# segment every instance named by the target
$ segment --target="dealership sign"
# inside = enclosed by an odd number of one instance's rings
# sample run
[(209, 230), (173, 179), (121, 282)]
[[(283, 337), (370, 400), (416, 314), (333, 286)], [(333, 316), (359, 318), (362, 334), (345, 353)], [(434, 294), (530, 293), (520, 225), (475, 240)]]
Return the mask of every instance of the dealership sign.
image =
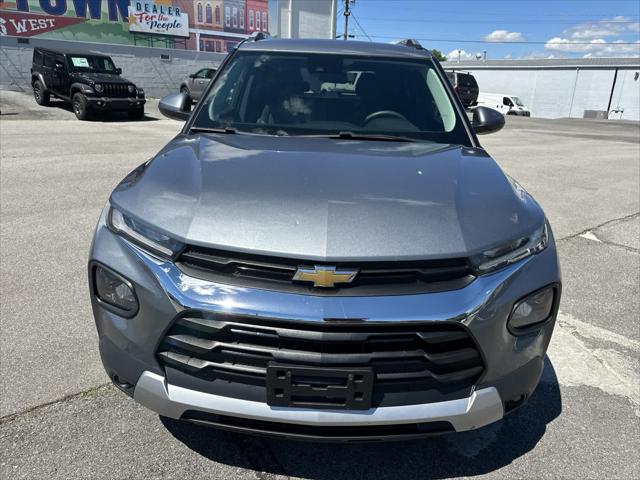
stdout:
[(54, 17), (45, 15), (33, 14), (18, 12), (0, 11), (0, 36), (12, 36), (27, 37), (37, 35), (62, 28), (79, 23), (84, 23), (87, 19), (74, 17)]
[(188, 15), (182, 12), (180, 8), (168, 5), (166, 1), (160, 0), (154, 1), (132, 1), (129, 7), (129, 31), (139, 33), (157, 34), (174, 36), (189, 37), (189, 32)]

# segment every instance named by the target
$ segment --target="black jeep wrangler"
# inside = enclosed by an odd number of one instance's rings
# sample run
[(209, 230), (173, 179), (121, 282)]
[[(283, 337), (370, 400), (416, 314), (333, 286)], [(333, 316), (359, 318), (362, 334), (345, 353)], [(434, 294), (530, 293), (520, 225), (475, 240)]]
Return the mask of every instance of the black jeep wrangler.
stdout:
[(127, 111), (131, 118), (138, 119), (144, 116), (145, 99), (143, 90), (121, 76), (122, 70), (116, 66), (110, 57), (91, 53), (73, 53), (34, 48), (31, 72), (31, 81), (36, 102), (40, 105), (48, 105), (51, 95), (71, 103), (76, 117), (81, 120), (86, 120), (94, 113), (109, 111)]

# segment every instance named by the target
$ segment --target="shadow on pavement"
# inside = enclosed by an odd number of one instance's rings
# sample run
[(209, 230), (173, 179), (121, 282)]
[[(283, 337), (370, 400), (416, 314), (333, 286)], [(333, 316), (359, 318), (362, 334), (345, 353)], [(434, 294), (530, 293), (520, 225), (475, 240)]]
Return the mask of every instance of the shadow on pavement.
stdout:
[(330, 480), (345, 478), (407, 478), (436, 479), (484, 474), (508, 465), (534, 448), (545, 433), (547, 424), (560, 415), (562, 408), (561, 394), (553, 366), (547, 357), (542, 381), (526, 405), (507, 416), (504, 420), (475, 431), (404, 442), (347, 444), (309, 443), (260, 437), (224, 432), (162, 417), (161, 421), (170, 433), (189, 448), (215, 462), (264, 472), (298, 477)]

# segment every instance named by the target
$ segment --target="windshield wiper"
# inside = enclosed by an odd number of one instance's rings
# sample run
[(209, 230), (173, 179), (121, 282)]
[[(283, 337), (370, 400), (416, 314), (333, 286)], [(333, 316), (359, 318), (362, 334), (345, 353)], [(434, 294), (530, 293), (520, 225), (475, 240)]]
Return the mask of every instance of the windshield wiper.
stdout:
[(327, 138), (335, 139), (358, 140), (388, 141), (403, 142), (414, 142), (417, 140), (412, 138), (404, 136), (389, 135), (381, 134), (366, 134), (356, 133), (348, 131), (342, 131), (335, 135), (331, 135)]
[(214, 133), (231, 134), (236, 134), (237, 132), (236, 128), (227, 127), (221, 128), (199, 127), (191, 127), (190, 132)]

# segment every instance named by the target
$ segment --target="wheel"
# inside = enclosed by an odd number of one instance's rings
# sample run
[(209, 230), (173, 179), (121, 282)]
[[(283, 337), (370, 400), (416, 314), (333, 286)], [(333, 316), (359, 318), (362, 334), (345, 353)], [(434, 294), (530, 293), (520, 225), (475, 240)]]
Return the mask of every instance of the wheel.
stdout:
[(138, 120), (144, 117), (144, 108), (138, 108), (133, 110), (129, 110), (128, 113), (129, 118)]
[(72, 107), (74, 112), (76, 116), (79, 120), (88, 120), (90, 116), (89, 113), (88, 103), (86, 97), (80, 93), (75, 93), (72, 98)]
[(43, 85), (40, 80), (36, 80), (33, 84), (33, 91), (34, 97), (37, 103), (42, 106), (46, 106), (49, 105), (50, 95), (45, 89)]

